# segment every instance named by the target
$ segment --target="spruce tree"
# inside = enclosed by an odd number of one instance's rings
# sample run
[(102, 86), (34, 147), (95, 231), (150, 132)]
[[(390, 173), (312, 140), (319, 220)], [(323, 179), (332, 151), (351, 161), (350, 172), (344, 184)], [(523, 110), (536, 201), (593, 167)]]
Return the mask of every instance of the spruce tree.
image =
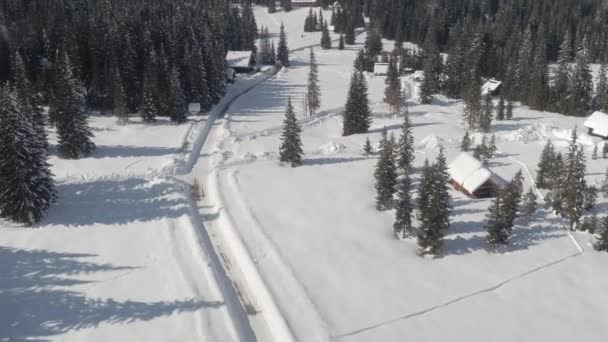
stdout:
[(402, 99), (401, 94), (401, 82), (396, 62), (394, 58), (391, 58), (388, 65), (388, 69), (387, 76), (385, 80), (385, 85), (386, 83), (384, 102), (389, 104), (392, 115), (393, 114), (399, 113)]
[(608, 159), (608, 143), (604, 143), (602, 149), (602, 158), (604, 159)]
[(424, 78), (420, 87), (421, 102), (427, 104), (431, 104), (432, 95), (439, 93), (441, 86), (441, 82), (442, 62), (436, 44), (429, 39), (425, 45), (424, 64)]
[(308, 82), (306, 98), (309, 110), (311, 115), (314, 115), (320, 107), (320, 90), (318, 76), (318, 67), (313, 49), (311, 47), (310, 52), (310, 68), (308, 76)]
[(572, 88), (573, 110), (575, 115), (580, 116), (585, 116), (590, 108), (593, 90), (593, 81), (590, 69), (590, 59), (588, 47), (588, 41), (586, 37), (582, 43), (575, 60), (575, 66), (572, 77)]
[(413, 230), (412, 223), (412, 218), (414, 207), (412, 196), (414, 188), (413, 183), (408, 173), (404, 173), (397, 181), (397, 191), (396, 210), (394, 226), (393, 226), (396, 239), (397, 238), (401, 237), (405, 238), (411, 235)]
[(118, 69), (119, 68), (115, 68), (113, 74), (114, 74), (113, 79), (112, 89), (113, 95), (113, 104), (114, 102), (113, 110), (113, 114), (117, 117), (120, 124), (124, 125), (128, 123), (128, 115), (125, 100), (125, 95), (122, 78)]
[(504, 227), (510, 232), (514, 225), (514, 223), (518, 216), (519, 208), (523, 195), (523, 177), (520, 169), (516, 174), (509, 184), (504, 190), (502, 194), (503, 200), (502, 210), (501, 210), (504, 221)]
[(605, 176), (600, 189), (604, 197), (608, 198), (608, 168), (605, 173)]
[(597, 160), (598, 158), (598, 147), (599, 146), (595, 145), (593, 150), (592, 153), (592, 160)]
[(507, 103), (506, 114), (505, 116), (507, 120), (509, 120), (513, 119), (513, 103), (510, 99)]
[(148, 79), (144, 79), (144, 96), (141, 112), (142, 121), (145, 123), (151, 123), (156, 122), (157, 111), (157, 107), (155, 104), (154, 93)]
[(324, 49), (331, 49), (332, 47), (332, 43), (328, 27), (327, 22), (321, 23), (322, 33), (320, 46)]
[(602, 225), (599, 236), (594, 244), (594, 246), (595, 250), (604, 252), (608, 252), (608, 216), (606, 216), (603, 220)]
[(568, 113), (571, 109), (572, 98), (571, 93), (571, 85), (572, 71), (570, 65), (571, 53), (570, 44), (570, 38), (567, 34), (560, 47), (558, 58), (558, 67), (554, 79), (552, 90), (555, 106), (551, 109), (564, 113)]
[(382, 138), (380, 145), (379, 158), (374, 172), (375, 182), (375, 188), (377, 193), (376, 198), (376, 209), (380, 211), (389, 210), (393, 208), (393, 198), (397, 181), (397, 175), (394, 157), (393, 145), (387, 135), (386, 129), (384, 129), (382, 133)]
[(425, 162), (418, 192), (418, 200), (419, 212), (418, 217), (421, 223), (420, 229), (418, 237), (419, 254), (423, 255), (427, 254), (438, 255), (441, 251), (443, 244), (443, 238), (449, 229), (450, 221), (450, 198), (448, 184), (449, 176), (443, 147), (441, 147), (439, 155), (436, 162), (433, 166), (429, 166), (428, 161)]
[(506, 116), (506, 108), (504, 95), (501, 94), (499, 100), (499, 101), (496, 118), (499, 121), (505, 120)]
[(172, 69), (170, 77), (168, 105), (168, 112), (170, 116), (172, 122), (179, 123), (183, 123), (187, 121), (187, 107), (181, 85), (179, 74), (177, 70), (174, 68)]
[(603, 110), (608, 112), (608, 62), (604, 61), (601, 65), (599, 72), (599, 79), (596, 91), (595, 99), (594, 104), (594, 110)]
[(479, 122), (479, 126), (481, 131), (486, 133), (490, 131), (492, 119), (493, 119), (493, 111), (491, 97), (488, 93), (484, 98), (484, 104), (482, 114)]
[(531, 62), (533, 59), (534, 48), (532, 38), (531, 30), (530, 26), (527, 26), (519, 48), (519, 52), (517, 58), (517, 62), (514, 75), (516, 83), (516, 90), (513, 94), (517, 100), (523, 100), (528, 96), (531, 82), (532, 67)]
[(533, 188), (531, 187), (525, 195), (524, 200), (523, 198), (524, 204), (524, 209), (526, 216), (530, 217), (531, 216), (536, 212), (537, 208), (537, 196)]
[(486, 222), (485, 227), (487, 231), (487, 242), (493, 245), (504, 245), (508, 244), (509, 234), (509, 230), (503, 214), (505, 204), (503, 200), (500, 190), (488, 210), (486, 217)]
[(471, 144), (472, 143), (470, 138), (469, 131), (467, 130), (461, 141), (461, 146), (460, 144), (461, 151), (466, 152), (470, 150)]
[(345, 39), (343, 34), (340, 34), (339, 41), (338, 49), (340, 50), (344, 50), (345, 48)]
[(95, 145), (91, 139), (93, 136), (88, 126), (87, 119), (83, 112), (84, 100), (81, 92), (81, 88), (73, 74), (71, 64), (65, 52), (56, 67), (54, 78), (54, 94), (51, 105), (50, 111), (55, 118), (56, 122), (58, 139), (58, 149), (61, 156), (70, 159), (77, 159), (89, 156), (95, 149)]
[(207, 83), (208, 76), (201, 46), (196, 42), (195, 42), (192, 56), (190, 60), (190, 70), (193, 76), (193, 100), (200, 104), (201, 111), (206, 111), (210, 109), (212, 104), (212, 100)]
[(26, 112), (28, 106), (18, 94), (6, 85), (1, 85), (0, 90), (0, 190), (0, 215), (18, 223), (31, 225), (39, 221), (47, 212), (55, 197), (55, 191), (49, 165), (47, 161), (47, 153), (39, 147), (35, 131), (32, 125), (31, 114)]
[(545, 146), (541, 154), (539, 162), (537, 168), (536, 184), (539, 188), (544, 189), (548, 189), (550, 185), (550, 170), (556, 166), (554, 165), (555, 159), (555, 151), (552, 142), (549, 140)]
[(343, 117), (343, 135), (348, 136), (354, 134), (358, 134), (367, 133), (371, 124), (371, 111), (369, 107), (368, 92), (367, 84), (365, 80), (364, 76), (361, 72), (355, 71), (351, 78), (347, 100)]
[(284, 24), (282, 23), (280, 28), (279, 43), (277, 49), (277, 59), (281, 64), (281, 65), (285, 67), (289, 67), (290, 66), (289, 57), (289, 50), (287, 45), (287, 41)]
[(415, 157), (414, 142), (414, 137), (412, 131), (412, 125), (410, 120), (409, 113), (406, 108), (404, 115), (403, 122), (401, 126), (401, 134), (398, 145), (398, 151), (397, 165), (400, 171), (405, 174), (409, 173), (413, 163)]
[(349, 21), (349, 22), (346, 27), (344, 39), (345, 44), (350, 45), (355, 45), (356, 41), (355, 29), (353, 24)]
[(370, 141), (369, 137), (367, 137), (363, 148), (363, 154), (367, 156), (372, 155), (373, 153), (373, 148)]
[(291, 165), (291, 167), (296, 167), (302, 165), (302, 159), (303, 153), (301, 137), (300, 138), (301, 128), (297, 120), (292, 103), (291, 98), (289, 98), (286, 109), (280, 148), (279, 152), (280, 156), (280, 161), (283, 163), (287, 163)]

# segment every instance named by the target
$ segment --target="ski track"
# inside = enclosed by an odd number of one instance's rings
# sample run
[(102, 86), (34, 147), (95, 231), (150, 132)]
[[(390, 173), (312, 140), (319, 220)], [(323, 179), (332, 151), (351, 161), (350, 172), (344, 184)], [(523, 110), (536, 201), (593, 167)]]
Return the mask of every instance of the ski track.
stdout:
[[(253, 259), (254, 263), (258, 265), (262, 263), (270, 263), (275, 274), (280, 274), (281, 283), (281, 287), (290, 288), (289, 295), (297, 301), (304, 301), (306, 305), (303, 307), (311, 309), (304, 313), (300, 311), (300, 316), (314, 320), (315, 329), (307, 329), (305, 339), (300, 339), (307, 341), (329, 341), (330, 337), (328, 333), (326, 320), (322, 318), (316, 305), (305, 286), (298, 280), (293, 269), (281, 254), (278, 249), (276, 243), (265, 233), (260, 221), (246, 202), (242, 193), (237, 176), (239, 170), (234, 170), (230, 172), (228, 186), (236, 196), (237, 205), (246, 216), (246, 221), (251, 223), (249, 231), (255, 236), (256, 246), (263, 252), (261, 256)], [(220, 196), (225, 197), (220, 190)], [(222, 189), (219, 183), (217, 188)], [(295, 292), (299, 296), (293, 296)], [(297, 330), (291, 327), (292, 331)], [(253, 251), (249, 251), (251, 256)]]
[(537, 267), (505, 280), (492, 286), (461, 296), (440, 304), (422, 310), (407, 314), (403, 316), (381, 322), (356, 330), (332, 336), (332, 340), (336, 341), (351, 337), (383, 327), (427, 314), (432, 312), (469, 299), (492, 292), (508, 285), (513, 282), (547, 269), (582, 255), (582, 252), (578, 252)]

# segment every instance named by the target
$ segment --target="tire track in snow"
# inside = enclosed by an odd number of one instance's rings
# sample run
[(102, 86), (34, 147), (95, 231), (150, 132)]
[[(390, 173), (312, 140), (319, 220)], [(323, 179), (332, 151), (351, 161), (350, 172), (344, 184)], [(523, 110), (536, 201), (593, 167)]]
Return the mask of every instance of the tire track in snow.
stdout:
[(331, 336), (332, 340), (339, 340), (357, 335), (413, 318), (418, 317), (466, 300), (474, 297), (492, 292), (508, 285), (513, 282), (562, 263), (574, 258), (581, 256), (583, 252), (578, 252), (540, 266), (505, 280), (497, 284), (456, 298), (440, 304), (399, 317), (374, 324), (353, 331)]

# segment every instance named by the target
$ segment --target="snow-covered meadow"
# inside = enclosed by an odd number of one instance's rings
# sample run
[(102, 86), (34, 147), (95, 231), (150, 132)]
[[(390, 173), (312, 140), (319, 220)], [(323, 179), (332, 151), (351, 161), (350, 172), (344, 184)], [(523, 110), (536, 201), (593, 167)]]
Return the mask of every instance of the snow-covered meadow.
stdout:
[[(149, 127), (133, 119), (129, 125), (119, 126), (114, 118), (95, 115), (90, 118), (98, 150), (90, 157), (74, 162), (51, 156), (60, 201), (39, 225), (31, 229), (0, 222), (0, 340), (143, 341), (435, 341), (448, 339), (474, 341), (603, 341), (608, 332), (607, 256), (591, 249), (592, 236), (564, 231), (562, 222), (543, 208), (532, 218), (518, 220), (510, 245), (498, 251), (487, 248), (483, 223), (489, 200), (472, 200), (453, 190), (452, 226), (441, 258), (424, 260), (416, 255), (416, 240), (394, 240), (392, 228), (395, 213), (375, 211), (373, 169), (377, 158), (364, 156), (361, 149), (367, 136), (376, 145), (384, 127), (398, 136), (401, 118), (388, 115), (388, 106), (383, 103), (384, 77), (367, 75), (374, 118), (370, 134), (342, 137), (342, 111), (355, 57), (365, 38), (363, 34), (343, 51), (314, 49), (319, 63), (322, 107), (314, 117), (302, 117), (308, 70), (309, 46), (318, 45), (321, 33), (302, 32), (307, 9), (268, 14), (265, 8), (255, 8), (258, 26), (266, 26), (275, 38), (284, 21), (291, 53), (291, 66), (270, 77), (270, 70), (254, 76), (242, 76), (210, 116), (192, 116), (187, 124), (175, 125), (162, 121)], [(588, 156), (599, 139), (588, 137), (582, 129), (583, 119), (515, 107), (515, 119), (492, 124), (500, 153), (489, 166), (506, 180), (522, 169), (526, 188), (531, 187), (537, 161), (545, 142), (550, 138), (559, 149), (566, 146), (571, 129), (577, 125)], [(415, 75), (402, 78), (414, 93), (408, 101), (416, 141), (415, 182), (425, 158), (434, 159), (441, 144), (447, 148), (448, 162), (456, 157), (463, 134), (462, 103), (437, 96), (431, 105), (418, 104)], [(288, 96), (293, 99), (303, 130), (305, 165), (294, 169), (282, 166), (277, 162), (283, 116)], [(588, 181), (600, 185), (608, 160), (588, 160)], [(195, 178), (202, 183), (205, 197), (199, 204), (189, 199), (188, 184)], [(607, 212), (608, 199), (599, 198), (599, 213)], [(392, 42), (385, 41), (385, 49), (392, 49)]]
[[(496, 251), (487, 247), (483, 225), (490, 200), (473, 200), (453, 190), (452, 224), (441, 259), (430, 260), (417, 257), (415, 239), (396, 241), (392, 235), (393, 212), (379, 213), (374, 208), (375, 191), (372, 174), (376, 158), (361, 155), (365, 137), (377, 144), (383, 127), (398, 136), (401, 119), (388, 116), (388, 106), (382, 102), (385, 85), (383, 77), (367, 76), (374, 113), (372, 128), (368, 135), (341, 137), (341, 111), (344, 105), (354, 58), (365, 37), (360, 36), (357, 44), (343, 51), (315, 49), (319, 64), (322, 106), (316, 117), (304, 117), (302, 100), (306, 91), (308, 50), (292, 53), (292, 66), (236, 101), (227, 114), (219, 135), (214, 163), (218, 168), (207, 183), (218, 192), (211, 200), (230, 220), (229, 224), (239, 235), (296, 340), (307, 341), (402, 341), (404, 336), (415, 341), (434, 341), (447, 338), (472, 341), (557, 340), (586, 339), (600, 342), (607, 333), (608, 298), (601, 289), (608, 284), (608, 273), (602, 271), (606, 256), (592, 250), (591, 235), (564, 231), (562, 221), (543, 209), (530, 219), (519, 219), (509, 247)], [(590, 160), (591, 150), (601, 140), (587, 136), (582, 127), (583, 119), (532, 110), (517, 106), (513, 120), (494, 122), (492, 129), (497, 136), (499, 155), (489, 163), (492, 169), (507, 180), (522, 169), (526, 189), (533, 186), (536, 164), (544, 144), (550, 138), (559, 149), (566, 146), (572, 128), (577, 126), (588, 157), (588, 180), (599, 185), (608, 164), (607, 160)], [(415, 166), (419, 170), (425, 158), (434, 159), (441, 144), (447, 148), (448, 163), (456, 157), (464, 131), (461, 102), (436, 97), (432, 105), (420, 105), (415, 94), (417, 86), (412, 75), (403, 79), (415, 93), (408, 101), (417, 145)], [(281, 166), (277, 160), (283, 114), (288, 96), (294, 101), (303, 129), (302, 138), (306, 155), (303, 166), (295, 169)], [(266, 14), (260, 17), (259, 24), (278, 30), (273, 20), (265, 23)], [(599, 213), (605, 212), (608, 200), (600, 198)], [(219, 220), (208, 224), (225, 228), (226, 222)], [(385, 42), (385, 48), (392, 48), (392, 42)]]

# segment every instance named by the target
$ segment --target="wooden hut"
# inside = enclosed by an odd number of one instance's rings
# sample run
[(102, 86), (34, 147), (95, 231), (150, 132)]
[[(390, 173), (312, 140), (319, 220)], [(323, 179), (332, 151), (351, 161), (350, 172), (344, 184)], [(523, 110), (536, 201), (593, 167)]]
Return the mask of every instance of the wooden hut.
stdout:
[(251, 51), (228, 51), (226, 58), (226, 64), (227, 68), (231, 68), (237, 73), (247, 73), (251, 72), (255, 70), (256, 61), (255, 54)]
[(488, 198), (496, 196), (500, 188), (506, 186), (507, 182), (502, 178), (491, 171), (478, 160), (468, 153), (462, 153), (449, 165), (448, 170), (450, 177), (450, 183), (454, 188), (472, 198)]
[(584, 124), (585, 127), (588, 128), (588, 134), (593, 136), (600, 137), (605, 140), (608, 140), (608, 114), (599, 111), (595, 111), (592, 115), (588, 117)]

